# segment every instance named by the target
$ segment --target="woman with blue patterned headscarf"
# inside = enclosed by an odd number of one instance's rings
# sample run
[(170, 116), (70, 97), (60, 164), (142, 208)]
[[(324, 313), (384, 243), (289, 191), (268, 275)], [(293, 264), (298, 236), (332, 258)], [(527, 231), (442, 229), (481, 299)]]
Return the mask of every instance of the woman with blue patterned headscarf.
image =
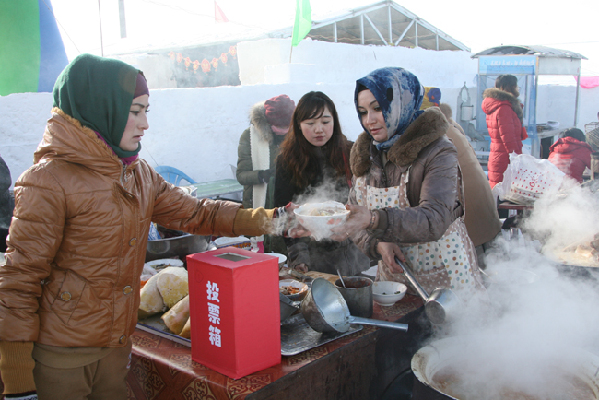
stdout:
[(419, 112), (425, 91), (415, 75), (401, 68), (389, 67), (376, 70), (356, 81), (355, 102), (360, 122), (364, 131), (358, 138), (351, 152), (350, 165), (355, 178), (348, 202), (351, 215), (338, 236), (350, 236), (365, 254), (380, 261), (376, 280), (404, 281), (403, 270), (393, 259), (397, 256), (411, 266), (420, 283), (429, 291), (437, 287), (447, 287), (460, 291), (483, 287), (472, 243), (467, 234), (463, 220), (463, 192), (456, 149), (445, 134), (450, 125), (436, 106)]

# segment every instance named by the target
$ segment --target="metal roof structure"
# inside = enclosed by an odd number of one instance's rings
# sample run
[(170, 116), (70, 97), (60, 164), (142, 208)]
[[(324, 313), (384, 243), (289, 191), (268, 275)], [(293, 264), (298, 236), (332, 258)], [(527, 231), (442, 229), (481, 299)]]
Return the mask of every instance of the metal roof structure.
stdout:
[(346, 11), (324, 20), (312, 22), (312, 29), (307, 36), (314, 40), (355, 44), (370, 45), (401, 46), (411, 48), (418, 47), (431, 50), (460, 50), (469, 52), (470, 48), (466, 46), (398, 4), (392, 0), (385, 0), (378, 3)]
[(544, 46), (526, 45), (508, 45), (504, 46), (500, 46), (491, 48), (475, 54), (471, 58), (479, 58), (480, 56), (495, 55), (535, 55), (543, 57), (572, 58), (571, 59), (587, 59), (586, 57), (578, 53)]
[[(343, 43), (369, 45), (398, 46), (413, 48), (417, 47), (432, 50), (455, 50), (471, 52), (469, 48), (392, 0), (384, 0), (377, 3), (353, 9), (344, 9), (321, 15), (313, 15), (312, 28), (307, 36), (313, 40)], [(121, 54), (145, 52), (159, 52), (175, 48), (180, 49), (270, 38), (291, 38), (294, 25), (288, 26), (289, 22), (279, 21), (279, 27), (254, 27), (240, 26), (234, 28), (230, 25), (222, 24), (211, 26), (210, 30), (199, 32), (195, 35), (177, 39), (167, 38), (160, 40), (152, 40), (152, 44), (139, 40), (122, 39), (119, 43), (106, 48), (109, 54)]]

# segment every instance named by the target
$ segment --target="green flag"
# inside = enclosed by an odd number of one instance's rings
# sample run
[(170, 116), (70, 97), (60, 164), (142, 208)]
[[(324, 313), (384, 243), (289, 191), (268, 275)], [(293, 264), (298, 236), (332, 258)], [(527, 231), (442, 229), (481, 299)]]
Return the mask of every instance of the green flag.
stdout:
[(302, 39), (304, 39), (311, 29), (311, 8), (309, 0), (296, 0), (297, 2), (296, 14), (292, 37), (292, 45), (293, 47), (297, 46)]

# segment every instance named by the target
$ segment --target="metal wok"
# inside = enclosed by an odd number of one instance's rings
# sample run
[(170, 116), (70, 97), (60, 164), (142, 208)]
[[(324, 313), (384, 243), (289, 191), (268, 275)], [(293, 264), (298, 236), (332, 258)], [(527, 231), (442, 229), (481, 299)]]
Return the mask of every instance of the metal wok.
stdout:
[(327, 280), (322, 278), (317, 278), (312, 283), (312, 287), (302, 302), (300, 307), (300, 311), (311, 328), (318, 332), (336, 332), (343, 333), (347, 332), (352, 324), (357, 324), (372, 325), (381, 327), (407, 331), (409, 325), (351, 316), (345, 300), (341, 294), (333, 284)]

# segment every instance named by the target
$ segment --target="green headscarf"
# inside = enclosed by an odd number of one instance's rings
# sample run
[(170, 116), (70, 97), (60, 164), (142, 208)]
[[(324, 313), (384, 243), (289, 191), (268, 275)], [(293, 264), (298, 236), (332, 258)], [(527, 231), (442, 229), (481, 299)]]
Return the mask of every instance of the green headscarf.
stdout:
[(126, 158), (138, 154), (141, 149), (141, 143), (135, 151), (126, 151), (119, 147), (128, 118), (136, 86), (136, 79), (139, 72), (135, 67), (118, 60), (105, 58), (89, 54), (82, 54), (75, 58), (63, 71), (57, 79), (53, 89), (54, 106), (59, 108), (68, 115), (78, 120), (81, 124), (90, 128), (99, 133), (120, 158)]

